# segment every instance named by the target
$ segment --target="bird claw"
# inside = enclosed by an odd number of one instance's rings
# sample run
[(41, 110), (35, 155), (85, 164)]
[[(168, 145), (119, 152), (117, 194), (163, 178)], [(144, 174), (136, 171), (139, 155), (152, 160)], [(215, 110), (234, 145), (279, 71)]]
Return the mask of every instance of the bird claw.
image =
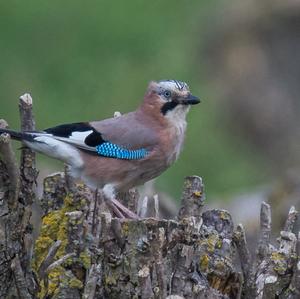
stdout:
[(125, 219), (127, 218), (132, 219), (140, 219), (138, 215), (133, 212), (126, 207), (117, 200), (115, 199), (108, 199), (106, 202), (106, 203), (110, 209), (118, 218)]

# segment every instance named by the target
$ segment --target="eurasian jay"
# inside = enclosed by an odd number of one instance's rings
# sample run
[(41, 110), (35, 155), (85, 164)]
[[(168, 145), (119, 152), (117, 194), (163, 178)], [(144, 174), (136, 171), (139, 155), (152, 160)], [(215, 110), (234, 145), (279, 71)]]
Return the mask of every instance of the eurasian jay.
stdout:
[(119, 214), (131, 217), (134, 216), (122, 204), (115, 200), (115, 194), (119, 191), (126, 191), (135, 186), (140, 185), (158, 176), (170, 166), (177, 159), (183, 144), (186, 127), (186, 116), (191, 105), (197, 104), (201, 101), (191, 94), (187, 83), (175, 80), (165, 80), (156, 82), (151, 81), (141, 104), (135, 111), (116, 117), (98, 121), (65, 124), (39, 131), (32, 131), (18, 132), (6, 129), (0, 129), (0, 133), (9, 133), (13, 139), (21, 140), (27, 146), (33, 150), (62, 161), (69, 165), (72, 177), (81, 179), (90, 187), (94, 189), (101, 188), (110, 203)]

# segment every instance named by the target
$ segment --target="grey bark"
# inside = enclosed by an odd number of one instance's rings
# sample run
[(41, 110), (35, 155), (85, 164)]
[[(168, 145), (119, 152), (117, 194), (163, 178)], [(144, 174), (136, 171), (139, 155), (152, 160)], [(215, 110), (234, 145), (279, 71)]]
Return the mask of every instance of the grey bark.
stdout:
[[(37, 173), (34, 166), (34, 155), (29, 153), (27, 149), (22, 149), (21, 156), (20, 171), (17, 165), (15, 156), (10, 143), (10, 138), (8, 134), (2, 134), (0, 137), (0, 153), (1, 157), (0, 170), (0, 192), (1, 196), (0, 211), (0, 255), (1, 259), (0, 268), (0, 298), (33, 298), (37, 292), (37, 283), (34, 273), (31, 268), (31, 260), (33, 249), (32, 226), (30, 222), (31, 212), (31, 205), (34, 199), (34, 183), (36, 179)], [(23, 129), (34, 130), (34, 123), (32, 113), (32, 101), (30, 95), (26, 94), (20, 98), (21, 125)], [(5, 122), (1, 120), (1, 126), (8, 126)]]

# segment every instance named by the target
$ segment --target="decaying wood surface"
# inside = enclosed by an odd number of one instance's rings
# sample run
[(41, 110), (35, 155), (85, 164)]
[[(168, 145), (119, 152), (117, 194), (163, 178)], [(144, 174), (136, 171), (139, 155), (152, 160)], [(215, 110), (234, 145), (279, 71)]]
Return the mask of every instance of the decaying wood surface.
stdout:
[[(271, 208), (267, 203), (263, 203), (261, 209), (261, 232), (255, 257), (250, 255), (243, 226), (240, 224), (235, 228), (230, 214), (224, 210), (215, 210), (202, 211), (205, 197), (202, 179), (198, 175), (185, 178), (179, 213), (175, 220), (159, 219), (159, 197), (141, 198), (136, 190), (130, 190), (125, 194), (119, 194), (119, 200), (138, 213), (141, 219), (135, 220), (114, 218), (106, 207), (101, 190), (93, 192), (81, 183), (75, 183), (68, 174), (68, 170), (48, 176), (44, 181), (43, 197), (39, 200), (35, 198), (35, 182), (37, 175), (34, 153), (27, 149), (22, 149), (21, 164), (19, 168), (7, 134), (1, 134), (0, 142), (0, 298), (83, 298), (87, 299), (98, 298), (200, 298), (290, 298), (300, 298), (300, 235), (293, 232), (297, 212), (293, 206), (290, 210), (284, 227), (279, 237), (277, 246), (271, 244)], [(32, 116), (32, 101), (30, 95), (23, 95), (20, 100), (22, 129), (34, 129), (34, 122)], [(39, 203), (43, 211), (39, 236), (32, 242), (31, 206), (34, 201)], [(8, 126), (3, 120), (0, 126)]]
[[(1, 156), (0, 167), (0, 266), (0, 298), (33, 298), (37, 292), (38, 286), (36, 282), (35, 275), (31, 268), (31, 264), (33, 249), (32, 226), (30, 222), (31, 212), (31, 204), (35, 200), (34, 185), (37, 176), (37, 172), (35, 168), (35, 156), (28, 148), (22, 148), (21, 153), (21, 164), (20, 169), (17, 165), (15, 155), (11, 146), (9, 134), (2, 134), (0, 137), (0, 152)], [(19, 103), (22, 127), (22, 130), (34, 130), (34, 123), (32, 113), (32, 100), (29, 94), (25, 94), (20, 97)], [(7, 127), (7, 123), (3, 120), (0, 120), (0, 127)]]

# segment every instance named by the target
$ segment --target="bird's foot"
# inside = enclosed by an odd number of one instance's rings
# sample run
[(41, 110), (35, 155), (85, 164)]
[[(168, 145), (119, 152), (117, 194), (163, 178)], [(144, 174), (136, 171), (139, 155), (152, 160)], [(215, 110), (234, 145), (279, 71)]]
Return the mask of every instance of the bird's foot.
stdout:
[(106, 201), (106, 203), (112, 212), (119, 218), (126, 219), (124, 218), (135, 219), (139, 219), (139, 216), (130, 210), (118, 201), (119, 200), (114, 199), (110, 199)]

